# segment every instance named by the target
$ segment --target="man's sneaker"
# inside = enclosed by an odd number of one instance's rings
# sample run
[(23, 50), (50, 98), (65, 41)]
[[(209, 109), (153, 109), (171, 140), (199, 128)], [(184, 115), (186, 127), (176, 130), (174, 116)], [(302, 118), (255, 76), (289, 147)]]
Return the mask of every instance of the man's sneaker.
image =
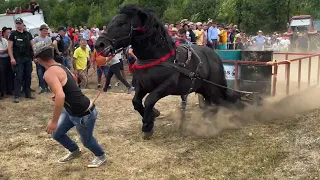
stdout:
[(14, 97), (13, 102), (14, 103), (19, 103), (20, 102), (18, 97)]
[(39, 95), (47, 92), (47, 90), (45, 89), (40, 89), (42, 90), (38, 93)]
[(128, 94), (130, 94), (136, 89), (134, 87), (130, 87), (129, 89), (128, 87)]
[(97, 87), (99, 90), (101, 88), (101, 84), (98, 84)]
[(79, 157), (81, 155), (81, 151), (79, 149), (73, 152), (70, 152), (65, 156), (59, 159), (58, 162), (61, 163), (66, 163), (74, 159)]
[(119, 86), (119, 82), (116, 82), (114, 86), (116, 87)]
[(88, 166), (90, 168), (96, 168), (100, 166), (104, 163), (106, 162), (106, 156), (105, 154), (101, 156), (95, 156), (93, 160)]

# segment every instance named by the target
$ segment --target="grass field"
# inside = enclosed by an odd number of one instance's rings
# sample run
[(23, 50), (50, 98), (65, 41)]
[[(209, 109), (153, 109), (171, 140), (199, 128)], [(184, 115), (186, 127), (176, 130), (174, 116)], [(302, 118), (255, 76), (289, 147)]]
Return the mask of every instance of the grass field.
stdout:
[[(58, 164), (57, 160), (67, 152), (45, 132), (46, 122), (50, 120), (53, 106), (49, 95), (38, 95), (36, 100), (22, 100), (20, 104), (12, 104), (10, 98), (0, 102), (1, 115), (0, 120), (0, 180), (11, 179), (35, 180), (42, 179), (93, 179), (102, 180), (131, 179), (182, 180), (193, 179), (197, 180), (224, 179), (237, 180), (250, 179), (254, 180), (271, 179), (295, 179), (308, 180), (320, 178), (320, 109), (320, 97), (319, 89), (313, 89), (288, 98), (267, 101), (265, 107), (250, 109), (237, 113), (222, 109), (218, 114), (216, 119), (201, 119), (200, 111), (197, 106), (197, 97), (191, 94), (187, 111), (187, 119), (184, 123), (183, 131), (179, 131), (180, 119), (180, 98), (171, 95), (159, 101), (156, 106), (161, 111), (161, 115), (156, 121), (154, 137), (148, 141), (141, 139), (141, 118), (133, 109), (131, 102), (132, 96), (125, 93), (123, 85), (118, 88), (113, 88), (113, 92), (103, 93), (96, 103), (99, 113), (95, 131), (95, 135), (106, 151), (108, 156), (108, 163), (100, 168), (96, 169), (89, 169), (85, 166), (92, 160), (92, 154), (83, 147), (75, 130), (71, 130), (69, 134), (80, 146), (84, 153), (80, 158), (69, 164)], [(92, 89), (83, 91), (92, 99), (98, 94), (97, 90)], [(90, 87), (94, 88), (95, 84), (91, 82)]]

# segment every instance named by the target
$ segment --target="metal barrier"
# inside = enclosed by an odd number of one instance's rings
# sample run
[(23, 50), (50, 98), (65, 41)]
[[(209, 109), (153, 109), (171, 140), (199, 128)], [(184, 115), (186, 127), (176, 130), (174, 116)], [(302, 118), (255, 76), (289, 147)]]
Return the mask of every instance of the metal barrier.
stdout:
[[(273, 66), (272, 83), (272, 88), (271, 95), (274, 96), (276, 95), (277, 84), (278, 66), (281, 65), (285, 65), (285, 75), (286, 91), (286, 95), (289, 95), (290, 89), (290, 77), (291, 63), (298, 61), (298, 90), (300, 90), (301, 86), (301, 68), (302, 60), (307, 59), (308, 61), (308, 87), (310, 87), (311, 83), (311, 69), (312, 59), (313, 57), (317, 57), (318, 62), (317, 73), (317, 84), (315, 85), (319, 85), (320, 77), (320, 54), (300, 53), (294, 53), (290, 52), (286, 53), (279, 52), (275, 52), (274, 54), (278, 54), (285, 55), (286, 59), (284, 61), (278, 62), (276, 60), (269, 62), (244, 61), (238, 60), (222, 60), (223, 63), (233, 63), (235, 67), (235, 74), (234, 89), (239, 91), (238, 86), (238, 73), (239, 69), (238, 66), (239, 64), (250, 65), (258, 65)], [(288, 60), (289, 55), (303, 55), (303, 57), (296, 58), (294, 59)]]

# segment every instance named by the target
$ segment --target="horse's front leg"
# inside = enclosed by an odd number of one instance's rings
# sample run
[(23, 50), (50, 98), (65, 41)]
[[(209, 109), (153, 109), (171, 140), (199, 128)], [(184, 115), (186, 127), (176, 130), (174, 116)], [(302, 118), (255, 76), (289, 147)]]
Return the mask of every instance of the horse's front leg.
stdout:
[(178, 82), (178, 76), (179, 74), (171, 76), (168, 80), (167, 80), (161, 84), (148, 95), (145, 100), (144, 105), (145, 103), (145, 108), (144, 113), (142, 130), (144, 133), (144, 137), (145, 139), (149, 139), (153, 134), (153, 130), (155, 117), (155, 114), (153, 110), (154, 106), (158, 100), (159, 101), (162, 98), (171, 94), (176, 87)]
[(139, 113), (143, 118), (144, 114), (144, 107), (142, 103), (142, 101), (144, 97), (147, 93), (142, 90), (140, 85), (139, 84), (138, 82), (135, 88), (135, 94), (132, 100), (133, 105), (135, 110), (139, 112)]
[[(140, 85), (136, 85), (135, 90), (135, 94), (133, 99), (132, 100), (133, 105), (135, 110), (138, 111), (142, 118), (144, 115), (144, 107), (142, 103), (142, 101), (144, 97), (147, 93), (146, 92), (142, 90)], [(154, 116), (156, 117), (160, 116), (160, 112), (155, 108), (153, 108)]]

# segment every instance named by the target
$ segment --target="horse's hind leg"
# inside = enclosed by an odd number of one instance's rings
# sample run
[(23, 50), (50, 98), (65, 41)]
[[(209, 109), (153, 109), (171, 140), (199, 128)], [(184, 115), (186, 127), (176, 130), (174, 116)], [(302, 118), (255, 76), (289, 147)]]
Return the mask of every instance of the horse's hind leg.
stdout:
[(188, 94), (186, 95), (181, 95), (181, 101), (182, 99), (181, 104), (181, 109), (184, 110), (186, 109), (187, 103)]

